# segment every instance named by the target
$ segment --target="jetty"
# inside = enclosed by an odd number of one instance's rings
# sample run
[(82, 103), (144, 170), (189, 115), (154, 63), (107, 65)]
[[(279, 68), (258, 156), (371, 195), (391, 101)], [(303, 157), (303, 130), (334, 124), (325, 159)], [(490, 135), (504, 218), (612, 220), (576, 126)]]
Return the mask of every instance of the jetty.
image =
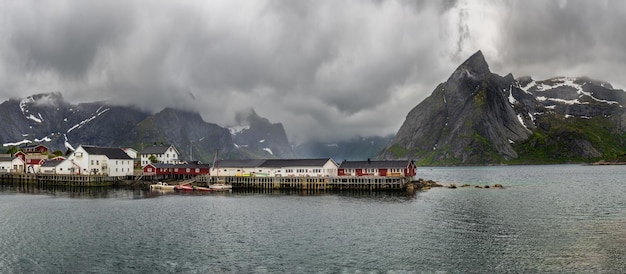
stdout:
[[(207, 176), (195, 176), (182, 179), (182, 181), (199, 186), (207, 186), (216, 182), (221, 182), (232, 185), (233, 189), (298, 190), (332, 191), (337, 190), (358, 190), (381, 191), (403, 191), (413, 182), (413, 177), (395, 176), (384, 177), (380, 176), (320, 176), (316, 177), (310, 176), (269, 177), (255, 176)], [(0, 181), (9, 183), (32, 184), (47, 186), (110, 186), (123, 185), (146, 186), (154, 182), (153, 176), (146, 176), (142, 174), (121, 178), (102, 175), (79, 175), (12, 173), (0, 173)]]
[(412, 177), (403, 177), (399, 176), (391, 177), (369, 176), (347, 176), (325, 177), (255, 177), (233, 176), (219, 176), (217, 179), (233, 186), (233, 189), (265, 189), (288, 190), (318, 190), (322, 191), (345, 190), (359, 190), (382, 191), (400, 191), (405, 190), (408, 184), (412, 181)]
[(116, 184), (121, 179), (118, 177), (112, 177), (104, 175), (90, 175), (68, 174), (51, 174), (29, 173), (0, 173), (0, 182), (44, 185), (67, 186), (111, 186)]

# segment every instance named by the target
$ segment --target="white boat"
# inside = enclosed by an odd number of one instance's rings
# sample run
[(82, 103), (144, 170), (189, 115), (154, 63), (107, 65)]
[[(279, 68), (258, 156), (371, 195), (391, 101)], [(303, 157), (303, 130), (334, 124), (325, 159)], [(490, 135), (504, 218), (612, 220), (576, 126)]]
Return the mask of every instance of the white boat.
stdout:
[(209, 184), (209, 189), (216, 191), (221, 191), (232, 190), (232, 185), (228, 185), (223, 181), (219, 179), (219, 171), (218, 162), (219, 164), (218, 157), (218, 150), (216, 150), (214, 159), (212, 167), (217, 173), (216, 172), (217, 177), (211, 177), (215, 179), (215, 181), (213, 184)]
[(228, 190), (232, 190), (232, 185), (230, 185), (223, 183), (214, 183), (216, 184), (209, 185), (209, 189), (217, 191), (223, 190), (221, 191)]
[(150, 185), (150, 189), (165, 190), (174, 190), (175, 185), (168, 185), (167, 183), (159, 182), (156, 184), (154, 184)]

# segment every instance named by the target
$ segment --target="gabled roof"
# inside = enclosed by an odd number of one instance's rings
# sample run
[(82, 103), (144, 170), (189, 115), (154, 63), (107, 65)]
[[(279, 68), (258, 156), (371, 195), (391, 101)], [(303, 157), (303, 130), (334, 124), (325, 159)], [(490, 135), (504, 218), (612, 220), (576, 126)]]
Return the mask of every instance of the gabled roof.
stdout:
[(220, 160), (216, 162), (217, 167), (222, 168), (249, 168), (258, 167), (266, 161), (267, 160), (261, 159), (247, 159), (243, 160)]
[(390, 161), (345, 161), (341, 163), (339, 167), (340, 169), (353, 168), (406, 168), (413, 162), (409, 160), (392, 160)]
[(93, 146), (81, 146), (88, 154), (93, 155), (105, 155), (107, 158), (112, 159), (128, 160), (132, 160), (133, 159), (120, 148), (97, 147)]
[(13, 160), (14, 158), (15, 160), (15, 157), (7, 156), (0, 156), (0, 162), (9, 162)]
[(272, 168), (293, 167), (320, 167), (325, 165), (331, 158), (324, 158), (322, 159), (268, 159), (258, 167)]
[(155, 163), (153, 163), (147, 165), (151, 165), (156, 168), (206, 168), (210, 168), (210, 164), (199, 164), (195, 162), (194, 163), (176, 164)]
[(169, 148), (172, 147), (175, 149), (172, 144), (162, 144), (160, 145), (154, 145), (145, 147), (140, 153), (141, 154), (162, 154), (166, 153)]
[(62, 163), (64, 161), (60, 160), (48, 160), (43, 163), (41, 167), (55, 167)]
[(33, 148), (33, 149), (38, 147), (41, 146), (47, 149), (48, 148), (44, 145), (40, 144), (28, 144), (21, 147), (21, 148), (25, 149), (32, 148)]

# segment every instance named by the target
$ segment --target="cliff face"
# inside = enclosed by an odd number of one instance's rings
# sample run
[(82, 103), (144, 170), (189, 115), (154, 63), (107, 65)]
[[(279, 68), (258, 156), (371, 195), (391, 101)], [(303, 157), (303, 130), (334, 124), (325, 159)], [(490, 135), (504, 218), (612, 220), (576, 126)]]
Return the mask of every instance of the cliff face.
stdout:
[[(623, 111), (624, 91), (612, 89), (608, 84), (584, 78), (558, 78), (537, 82), (528, 77), (516, 80), (511, 74), (503, 77), (492, 73), (480, 50), (458, 67), (445, 83), (440, 84), (430, 96), (410, 111), (392, 143), (379, 157), (383, 159), (416, 159), (419, 163), (431, 165), (480, 165), (484, 164), (552, 162), (596, 158), (610, 155), (604, 152), (614, 150), (590, 139), (585, 132), (577, 127), (594, 117), (598, 117), (594, 124), (611, 124), (620, 129), (610, 136), (611, 142), (619, 143), (624, 141)], [(571, 119), (568, 127), (565, 119)], [(565, 147), (560, 152), (554, 149)]]

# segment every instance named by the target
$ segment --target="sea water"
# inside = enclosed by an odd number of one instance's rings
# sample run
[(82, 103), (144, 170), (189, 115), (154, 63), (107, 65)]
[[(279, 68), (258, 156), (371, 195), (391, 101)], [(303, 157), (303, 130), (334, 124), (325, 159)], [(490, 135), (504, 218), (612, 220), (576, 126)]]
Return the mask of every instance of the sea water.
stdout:
[[(43, 188), (8, 185), (0, 185), (0, 273), (434, 273), (626, 273), (626, 166), (557, 165), (553, 166), (527, 166), (418, 168), (418, 177), (435, 180), (445, 184), (471, 184), (471, 187), (453, 189), (437, 188), (412, 194), (352, 192), (311, 194), (278, 192), (256, 193), (237, 192), (202, 195), (185, 195), (137, 190), (98, 188)], [(503, 189), (474, 187), (497, 184), (505, 185)]]

